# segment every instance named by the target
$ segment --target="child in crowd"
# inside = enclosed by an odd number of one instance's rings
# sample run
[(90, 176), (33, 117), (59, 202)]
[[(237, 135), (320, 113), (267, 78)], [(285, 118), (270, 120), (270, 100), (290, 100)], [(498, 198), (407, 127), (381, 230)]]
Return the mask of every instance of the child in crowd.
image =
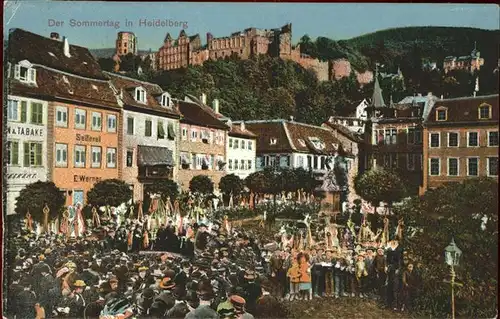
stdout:
[(311, 273), (311, 267), (308, 261), (307, 254), (300, 253), (297, 258), (299, 262), (300, 280), (299, 287), (301, 299), (305, 299), (312, 300), (312, 296)]
[(289, 300), (295, 300), (297, 297), (299, 291), (300, 275), (300, 270), (297, 258), (293, 258), (292, 261), (292, 265), (289, 269), (287, 273), (287, 276), (290, 280), (290, 295)]

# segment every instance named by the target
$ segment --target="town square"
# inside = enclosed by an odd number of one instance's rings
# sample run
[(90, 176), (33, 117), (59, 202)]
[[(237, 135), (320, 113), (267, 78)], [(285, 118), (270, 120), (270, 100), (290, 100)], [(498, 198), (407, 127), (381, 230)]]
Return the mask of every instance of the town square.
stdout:
[(287, 318), (498, 318), (498, 153), (500, 41), (499, 6), (482, 4), (337, 4), (75, 2), (41, 0), (4, 2), (4, 120), (2, 302), (2, 318), (97, 318), (101, 319), (150, 318), (278, 319)]

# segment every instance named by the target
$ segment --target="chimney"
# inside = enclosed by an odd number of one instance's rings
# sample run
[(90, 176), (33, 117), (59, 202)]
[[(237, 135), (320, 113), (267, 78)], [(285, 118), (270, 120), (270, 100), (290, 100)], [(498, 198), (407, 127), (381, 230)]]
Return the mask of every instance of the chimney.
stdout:
[(422, 94), (420, 93), (418, 93), (418, 97), (422, 97)]
[(433, 93), (432, 95), (432, 92), (428, 92), (428, 97), (432, 97)]
[(71, 57), (70, 52), (70, 48), (69, 43), (67, 37), (64, 37), (63, 51), (65, 56), (69, 58)]
[(212, 103), (213, 109), (216, 114), (219, 114), (219, 101), (218, 99), (214, 99)]
[(207, 43), (208, 46), (213, 38), (213, 35), (212, 34), (208, 32), (206, 35)]
[(245, 129), (245, 123), (242, 121), (240, 125), (240, 127), (241, 131), (245, 131), (246, 127)]
[(294, 116), (290, 116), (290, 121), (293, 122), (294, 120)]
[(442, 101), (444, 96), (442, 95), (441, 95), (440, 99), (441, 97), (441, 99)]
[(54, 40), (59, 40), (59, 33), (55, 32), (51, 32), (53, 33), (50, 33), (50, 38)]
[(201, 102), (206, 105), (206, 94), (204, 93), (203, 92), (200, 98)]

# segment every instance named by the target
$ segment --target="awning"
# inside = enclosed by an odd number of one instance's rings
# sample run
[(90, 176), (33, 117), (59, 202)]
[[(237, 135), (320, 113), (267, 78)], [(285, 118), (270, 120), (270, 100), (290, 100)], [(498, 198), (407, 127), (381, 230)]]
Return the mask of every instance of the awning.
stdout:
[(173, 164), (172, 151), (167, 148), (163, 147), (149, 146), (144, 146), (138, 145), (138, 166), (154, 166), (163, 165), (172, 166)]

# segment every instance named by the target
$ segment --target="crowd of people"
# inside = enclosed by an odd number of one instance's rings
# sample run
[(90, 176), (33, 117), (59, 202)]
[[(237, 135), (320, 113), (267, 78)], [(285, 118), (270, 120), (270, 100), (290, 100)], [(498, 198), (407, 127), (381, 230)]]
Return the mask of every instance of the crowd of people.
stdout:
[(8, 284), (6, 307), (8, 318), (100, 318), (104, 319), (133, 318), (290, 318), (285, 305), (287, 301), (323, 298), (374, 298), (397, 311), (409, 311), (419, 288), (419, 271), (402, 247), (400, 236), (374, 239), (367, 230), (367, 224), (343, 226), (337, 225), (333, 216), (318, 220), (314, 233), (307, 222), (309, 232), (290, 233), (282, 228), (274, 237), (264, 238), (243, 227), (235, 227), (227, 219), (210, 221), (206, 218), (185, 223), (169, 220), (152, 233), (142, 220), (127, 220), (120, 224), (112, 220), (99, 226), (87, 227), (86, 232), (80, 236), (50, 233), (38, 234), (27, 229), (9, 239), (9, 248), (6, 265)]

